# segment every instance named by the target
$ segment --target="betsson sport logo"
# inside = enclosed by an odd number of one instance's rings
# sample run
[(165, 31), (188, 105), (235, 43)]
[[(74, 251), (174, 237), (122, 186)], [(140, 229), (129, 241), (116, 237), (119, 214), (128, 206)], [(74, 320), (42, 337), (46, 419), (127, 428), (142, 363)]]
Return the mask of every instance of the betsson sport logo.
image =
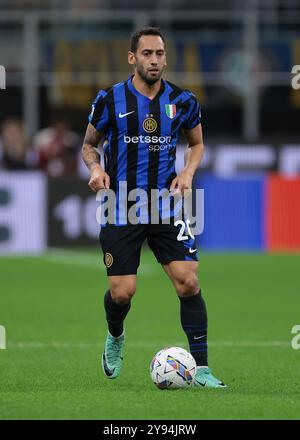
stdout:
[(146, 136), (142, 135), (136, 136), (132, 136), (132, 137), (124, 135), (124, 142), (127, 144), (131, 143), (135, 144), (137, 143), (144, 144), (148, 144), (148, 147), (149, 151), (161, 151), (168, 148), (172, 147), (171, 142), (172, 137), (170, 136)]
[[(157, 135), (149, 136), (151, 135), (128, 136), (124, 135), (124, 143), (128, 144), (131, 143), (135, 144), (137, 143), (144, 144), (148, 144), (148, 151), (161, 151), (172, 147), (171, 143), (172, 137), (170, 136), (155, 136)], [(145, 132), (149, 133), (153, 133), (157, 128), (157, 123), (153, 116), (154, 115), (146, 115), (142, 125)]]

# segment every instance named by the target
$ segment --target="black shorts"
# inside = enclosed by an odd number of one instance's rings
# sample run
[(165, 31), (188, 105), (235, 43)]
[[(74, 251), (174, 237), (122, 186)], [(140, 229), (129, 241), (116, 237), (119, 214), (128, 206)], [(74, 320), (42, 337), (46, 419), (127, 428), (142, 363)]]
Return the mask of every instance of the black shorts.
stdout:
[(173, 224), (158, 224), (156, 225), (146, 224), (119, 226), (109, 224), (101, 228), (100, 237), (100, 241), (103, 252), (104, 263), (107, 269), (108, 276), (136, 274), (140, 261), (140, 254), (142, 245), (146, 239), (158, 262), (163, 264), (173, 261), (198, 261), (196, 243), (195, 239), (186, 223), (182, 221), (176, 226)]

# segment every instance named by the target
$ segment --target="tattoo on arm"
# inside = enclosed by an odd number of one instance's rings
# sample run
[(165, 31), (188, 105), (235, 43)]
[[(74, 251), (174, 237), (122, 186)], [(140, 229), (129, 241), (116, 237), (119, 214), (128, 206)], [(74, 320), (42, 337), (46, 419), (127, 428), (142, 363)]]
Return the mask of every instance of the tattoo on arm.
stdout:
[(84, 144), (82, 150), (82, 156), (85, 163), (87, 167), (91, 170), (92, 166), (96, 164), (100, 164), (100, 158), (98, 153), (95, 148), (90, 145), (86, 144)]
[(103, 136), (91, 125), (93, 124), (88, 124), (83, 144), (82, 151), (82, 156), (85, 163), (90, 170), (92, 166), (100, 163), (100, 159), (99, 154), (96, 149)]
[(84, 144), (92, 145), (93, 147), (97, 148), (97, 146), (103, 136), (93, 127), (93, 125), (89, 123), (87, 128), (84, 140)]

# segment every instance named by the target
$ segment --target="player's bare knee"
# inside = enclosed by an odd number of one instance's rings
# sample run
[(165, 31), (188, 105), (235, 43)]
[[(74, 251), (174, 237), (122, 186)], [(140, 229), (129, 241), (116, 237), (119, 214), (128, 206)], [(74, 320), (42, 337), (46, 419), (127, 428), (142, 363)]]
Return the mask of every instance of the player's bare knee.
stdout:
[(196, 294), (199, 290), (198, 280), (197, 275), (193, 272), (187, 272), (183, 274), (176, 280), (175, 285), (177, 293), (180, 296), (190, 296)]
[(135, 283), (126, 283), (123, 285), (119, 284), (111, 288), (111, 295), (114, 302), (120, 305), (128, 304), (131, 300), (134, 295), (136, 290), (136, 286)]
[(126, 291), (115, 291), (111, 293), (113, 301), (117, 304), (122, 305), (128, 304), (131, 301), (133, 294), (131, 294)]

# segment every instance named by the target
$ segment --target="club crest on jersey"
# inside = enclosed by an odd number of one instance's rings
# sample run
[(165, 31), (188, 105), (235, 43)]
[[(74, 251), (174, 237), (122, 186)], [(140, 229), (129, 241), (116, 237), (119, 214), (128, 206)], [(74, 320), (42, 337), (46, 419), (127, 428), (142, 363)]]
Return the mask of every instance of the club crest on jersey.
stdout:
[(167, 104), (165, 105), (166, 111), (166, 113), (169, 118), (172, 119), (175, 117), (176, 113), (176, 105), (172, 104)]
[(146, 117), (146, 118), (143, 122), (143, 128), (147, 133), (151, 133), (155, 131), (157, 127), (157, 122), (151, 117)]

